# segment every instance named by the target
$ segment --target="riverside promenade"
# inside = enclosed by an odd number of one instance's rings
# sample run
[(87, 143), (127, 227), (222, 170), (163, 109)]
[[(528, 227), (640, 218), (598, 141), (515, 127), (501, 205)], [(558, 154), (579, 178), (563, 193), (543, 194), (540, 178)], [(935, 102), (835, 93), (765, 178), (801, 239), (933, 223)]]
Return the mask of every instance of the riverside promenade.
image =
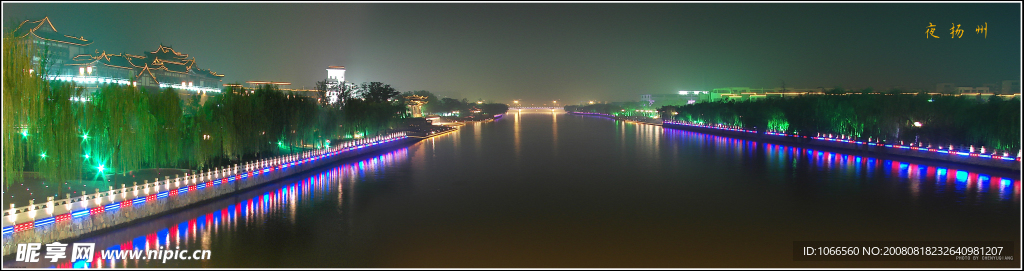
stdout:
[(893, 156), (941, 162), (985, 167), (1000, 170), (1006, 170), (1021, 171), (1021, 158), (1007, 155), (988, 154), (966, 150), (957, 150), (943, 149), (939, 147), (929, 147), (857, 141), (846, 138), (837, 138), (813, 136), (803, 136), (771, 132), (760, 133), (756, 131), (740, 129), (735, 127), (723, 127), (691, 124), (679, 121), (664, 121), (657, 119), (638, 119), (619, 117), (601, 113), (581, 112), (569, 112), (570, 114), (599, 116), (624, 121), (648, 125), (659, 125), (665, 128), (691, 131), (752, 140), (766, 141), (794, 146), (811, 147), (826, 149), (858, 152), (878, 156)]
[(279, 180), (286, 177), (345, 159), (377, 151), (411, 144), (440, 133), (401, 131), (375, 137), (345, 142), (331, 148), (309, 151), (232, 165), (214, 170), (144, 183), (129, 187), (124, 186), (81, 196), (18, 207), (11, 203), (11, 208), (4, 211), (2, 225), (3, 255), (13, 254), (17, 244), (32, 243), (48, 243), (78, 238), (88, 234), (195, 205), (213, 199)]
[(928, 147), (877, 142), (864, 142), (841, 137), (806, 136), (771, 132), (760, 132), (732, 127), (720, 127), (705, 125), (699, 125), (676, 121), (665, 121), (663, 127), (725, 136), (737, 138), (772, 142), (795, 146), (800, 146), (856, 152), (879, 156), (896, 156), (908, 158), (985, 167), (1001, 170), (1021, 171), (1021, 157), (1004, 156), (961, 150), (944, 149), (940, 147)]

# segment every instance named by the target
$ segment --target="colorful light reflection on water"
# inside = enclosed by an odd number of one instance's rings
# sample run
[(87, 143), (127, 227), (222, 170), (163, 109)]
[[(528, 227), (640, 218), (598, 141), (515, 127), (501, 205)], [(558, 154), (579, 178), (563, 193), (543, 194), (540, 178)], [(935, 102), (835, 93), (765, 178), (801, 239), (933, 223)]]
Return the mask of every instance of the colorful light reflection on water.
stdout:
[[(154, 250), (158, 249), (189, 250), (187, 255), (191, 255), (193, 250), (209, 250), (211, 237), (223, 231), (232, 231), (239, 227), (245, 227), (265, 223), (270, 216), (290, 216), (293, 223), (297, 205), (314, 205), (323, 202), (324, 197), (330, 194), (332, 189), (337, 191), (340, 203), (342, 186), (346, 181), (363, 180), (367, 173), (378, 173), (384, 166), (406, 160), (408, 156), (408, 148), (403, 148), (388, 153), (355, 162), (347, 163), (292, 182), (271, 184), (254, 191), (244, 192), (245, 199), (233, 203), (219, 202), (195, 208), (202, 209), (215, 209), (205, 213), (177, 223), (173, 223), (161, 229), (132, 238), (123, 238), (123, 235), (111, 235), (98, 239), (88, 239), (75, 242), (96, 242), (96, 252), (91, 262), (80, 260), (76, 262), (64, 261), (51, 266), (55, 268), (136, 268), (161, 264), (163, 260), (157, 259), (137, 260), (103, 260), (99, 250)], [(187, 260), (169, 260), (170, 263)], [(112, 240), (120, 237), (124, 240)], [(195, 263), (182, 263), (188, 265)]]
[(937, 196), (952, 196), (959, 204), (983, 204), (987, 202), (1019, 202), (1021, 186), (1019, 180), (1012, 177), (980, 173), (967, 168), (945, 167), (869, 157), (776, 144), (739, 139), (676, 129), (663, 129), (670, 144), (674, 141), (689, 141), (709, 150), (717, 152), (731, 152), (734, 159), (762, 159), (766, 162), (768, 172), (778, 177), (792, 172), (793, 167), (804, 166), (811, 168), (819, 174), (818, 181), (827, 181), (841, 178), (829, 178), (833, 176), (846, 175), (863, 180), (873, 176), (882, 176), (894, 185), (904, 185), (914, 198), (920, 193), (932, 193)]

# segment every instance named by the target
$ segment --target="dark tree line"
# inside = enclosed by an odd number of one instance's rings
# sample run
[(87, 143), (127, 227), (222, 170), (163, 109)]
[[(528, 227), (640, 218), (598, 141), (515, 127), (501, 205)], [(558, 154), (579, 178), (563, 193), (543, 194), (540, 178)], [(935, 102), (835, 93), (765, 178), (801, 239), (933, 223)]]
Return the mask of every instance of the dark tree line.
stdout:
[(406, 92), (401, 95), (402, 98), (414, 95), (426, 97), (427, 103), (422, 106), (422, 111), (426, 114), (435, 114), (457, 112), (462, 116), (468, 116), (472, 114), (473, 108), (479, 109), (483, 115), (493, 115), (506, 113), (508, 109), (508, 105), (499, 103), (478, 103), (470, 102), (465, 98), (461, 100), (450, 98), (439, 98), (434, 94), (425, 90), (417, 90), (419, 91)]
[(753, 130), (784, 132), (806, 135), (828, 134), (849, 136), (862, 140), (880, 140), (893, 143), (906, 143), (917, 142), (923, 144), (986, 147), (990, 150), (1008, 151), (1016, 154), (1020, 149), (1020, 107), (1020, 98), (1004, 100), (998, 96), (993, 96), (987, 101), (979, 101), (965, 96), (917, 94), (838, 94), (832, 95), (811, 95), (782, 99), (768, 99), (756, 101), (702, 103), (683, 106), (666, 106), (659, 109), (663, 118), (697, 123), (731, 125)]

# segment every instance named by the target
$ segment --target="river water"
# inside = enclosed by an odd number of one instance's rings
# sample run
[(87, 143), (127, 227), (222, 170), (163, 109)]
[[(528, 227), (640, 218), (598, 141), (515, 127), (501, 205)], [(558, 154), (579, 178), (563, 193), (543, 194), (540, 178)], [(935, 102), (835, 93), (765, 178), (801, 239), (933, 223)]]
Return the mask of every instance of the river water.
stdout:
[(793, 241), (922, 241), (975, 240), (1020, 242), (1020, 173), (905, 162), (783, 146), (623, 122), (599, 117), (543, 112), (512, 112), (496, 122), (468, 124), (458, 131), (408, 146), (336, 164), (241, 194), (73, 242), (93, 242), (99, 248), (152, 248), (158, 246), (184, 250), (210, 250), (209, 260), (93, 260), (91, 267), (616, 267), (1018, 267), (1019, 260), (1007, 262), (793, 262)]

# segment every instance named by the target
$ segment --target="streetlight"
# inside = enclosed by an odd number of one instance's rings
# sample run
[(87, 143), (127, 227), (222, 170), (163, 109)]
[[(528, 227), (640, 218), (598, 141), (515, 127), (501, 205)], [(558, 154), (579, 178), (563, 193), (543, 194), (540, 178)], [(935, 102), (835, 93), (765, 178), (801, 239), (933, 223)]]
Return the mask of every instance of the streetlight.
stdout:
[(922, 127), (922, 123), (920, 122), (915, 122), (913, 123), (915, 127)]

